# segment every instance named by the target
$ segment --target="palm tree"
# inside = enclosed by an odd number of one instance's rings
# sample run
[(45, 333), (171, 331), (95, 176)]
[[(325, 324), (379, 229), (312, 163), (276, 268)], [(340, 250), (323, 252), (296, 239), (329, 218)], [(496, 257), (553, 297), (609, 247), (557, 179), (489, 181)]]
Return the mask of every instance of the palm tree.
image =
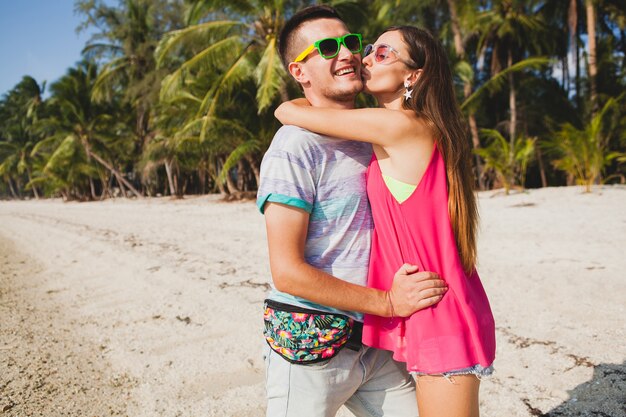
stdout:
[[(305, 2), (282, 0), (262, 1), (258, 0), (230, 1), (207, 0), (192, 2), (187, 14), (188, 27), (173, 31), (163, 37), (156, 51), (157, 62), (161, 67), (168, 64), (178, 66), (165, 79), (162, 85), (160, 98), (163, 105), (174, 102), (185, 96), (197, 98), (194, 116), (187, 119), (183, 129), (178, 135), (178, 140), (195, 140), (210, 155), (207, 165), (221, 191), (225, 193), (237, 193), (240, 189), (230, 176), (231, 169), (237, 167), (241, 179), (244, 160), (258, 181), (258, 167), (262, 153), (269, 143), (270, 133), (269, 128), (276, 129), (276, 124), (269, 110), (279, 100), (285, 100), (298, 93), (283, 67), (279, 57), (277, 45), (278, 35), (286, 18)], [(197, 90), (201, 76), (212, 81), (203, 89)], [(358, 1), (340, 1), (342, 8), (354, 7)]]
[[(481, 131), (485, 137), (491, 140), (487, 146), (473, 150), (485, 159), (485, 167), (494, 171), (498, 180), (505, 190), (505, 194), (509, 194), (510, 189), (516, 186), (524, 188), (525, 177), (528, 164), (533, 154), (535, 146), (536, 138), (517, 137), (515, 140), (511, 149), (511, 143), (504, 138), (501, 133), (496, 130), (490, 129), (482, 129)], [(513, 154), (513, 158), (509, 157)]]
[[(504, 68), (511, 68), (520, 60), (527, 57), (528, 52), (539, 52), (545, 48), (545, 36), (546, 28), (540, 12), (542, 5), (539, 1), (505, 0), (498, 0), (493, 2), (492, 7), (480, 13), (477, 22), (477, 30), (481, 33), (477, 48), (483, 58), (488, 51), (491, 55), (491, 77), (495, 76)], [(507, 73), (509, 94), (509, 131), (510, 151), (513, 152), (518, 120), (515, 79), (513, 71)], [(511, 152), (510, 159), (515, 158)]]
[[(472, 94), (474, 73), (468, 59), (465, 44), (465, 40), (469, 36), (464, 36), (463, 29), (469, 28), (468, 24), (462, 25), (462, 19), (468, 21), (474, 21), (476, 6), (473, 1), (460, 2), (452, 0), (447, 0), (447, 4), (450, 17), (450, 25), (453, 36), (453, 44), (458, 62), (456, 66), (458, 71), (463, 81), (463, 95), (465, 100)], [(468, 120), (474, 149), (480, 148), (480, 143), (477, 121), (474, 112), (468, 113)], [(485, 185), (483, 179), (483, 170), (482, 163), (477, 153), (475, 158), (476, 170), (476, 174), (480, 190), (485, 189)]]
[[(153, 183), (155, 178), (158, 186), (158, 170), (163, 166), (166, 176), (169, 195), (182, 198), (185, 189), (184, 185), (186, 181), (182, 176), (188, 174), (184, 168), (191, 166), (188, 171), (194, 171), (198, 165), (202, 165), (202, 150), (196, 135), (186, 129), (180, 128), (189, 124), (201, 100), (193, 94), (192, 84), (188, 84), (187, 89), (179, 95), (176, 99), (158, 104), (155, 114), (155, 136), (144, 149), (139, 165), (142, 171), (144, 182)], [(199, 168), (199, 181), (204, 182), (204, 176)]]
[(167, 174), (171, 192), (177, 188), (177, 177), (184, 165), (188, 166), (183, 171), (190, 172), (193, 168), (188, 163), (190, 158), (198, 161), (199, 165), (197, 172), (201, 183), (205, 184), (206, 174), (222, 194), (238, 196), (246, 187), (245, 183), (238, 185), (230, 175), (232, 168), (237, 168), (236, 177), (240, 179), (252, 173), (255, 182), (247, 189), (253, 189), (259, 184), (259, 164), (262, 153), (268, 145), (278, 125), (272, 114), (268, 112), (258, 114), (255, 102), (256, 86), (252, 79), (243, 82), (235, 93), (229, 99), (223, 98), (212, 119), (211, 128), (202, 136), (203, 119), (195, 117), (202, 103), (202, 97), (219, 76), (207, 71), (202, 71), (196, 76), (188, 76), (184, 89), (178, 90), (177, 95), (170, 100), (161, 102), (157, 126), (158, 143), (151, 146), (144, 159), (143, 166), (150, 168), (164, 166)]
[(626, 152), (611, 152), (608, 147), (610, 139), (618, 128), (619, 102), (623, 96), (617, 99), (613, 98), (609, 99), (602, 109), (591, 118), (590, 122), (580, 129), (569, 123), (562, 124), (559, 130), (555, 131), (552, 138), (543, 145), (556, 158), (553, 162), (554, 167), (574, 177), (579, 184), (584, 185), (586, 192), (590, 192), (593, 184), (601, 181), (604, 169), (614, 158), (623, 161), (626, 157)]
[[(63, 77), (51, 85), (52, 96), (49, 101), (51, 116), (39, 122), (39, 129), (46, 134), (46, 138), (37, 144), (33, 151), (33, 155), (43, 152), (48, 155), (44, 169), (44, 173), (57, 179), (59, 184), (63, 184), (67, 195), (72, 195), (71, 189), (76, 187), (71, 183), (82, 175), (89, 184), (91, 198), (96, 199), (96, 187), (93, 179), (99, 177), (105, 191), (109, 182), (105, 174), (106, 170), (116, 179), (121, 189), (127, 188), (138, 197), (142, 196), (115, 166), (115, 162), (125, 155), (129, 155), (132, 148), (132, 136), (125, 127), (122, 106), (100, 104), (92, 102), (92, 95), (99, 75), (95, 64), (87, 61), (83, 61), (74, 68), (70, 68)], [(39, 181), (46, 182), (46, 175)], [(95, 167), (105, 168), (104, 172)], [(61, 173), (68, 174), (65, 179)]]
[[(161, 92), (161, 100), (167, 100), (173, 97), (184, 85), (186, 77), (191, 73), (198, 73), (200, 68), (207, 68), (219, 75), (212, 86), (203, 95), (197, 116), (203, 120), (201, 135), (204, 137), (220, 102), (227, 99), (246, 79), (254, 78), (258, 89), (256, 95), (259, 112), (265, 110), (278, 95), (284, 100), (288, 99), (286, 84), (286, 75), (277, 52), (277, 37), (284, 20), (285, 7), (293, 7), (293, 2), (277, 0), (267, 2), (250, 0), (237, 2), (215, 1), (197, 1), (192, 4), (188, 12), (188, 27), (167, 33), (159, 44), (156, 54), (158, 64), (162, 65), (182, 48), (189, 58), (164, 80)], [(220, 12), (226, 7), (226, 14)]]
[[(575, 72), (575, 86), (576, 96), (579, 97), (579, 83), (578, 79), (579, 75), (578, 54), (578, 0), (570, 0), (568, 7), (568, 14), (567, 18), (568, 26), (568, 51), (574, 61), (576, 67)], [(568, 85), (568, 90), (570, 89)]]
[(35, 198), (39, 198), (39, 193), (36, 186), (32, 184), (34, 162), (30, 155), (31, 151), (39, 139), (34, 128), (42, 112), (42, 96), (45, 89), (45, 82), (40, 86), (34, 78), (25, 75), (20, 82), (9, 92), (3, 98), (0, 102), (0, 161), (0, 173), (7, 183), (14, 198), (18, 198), (21, 194), (22, 183), (21, 176), (26, 173), (27, 181), (26, 188), (30, 188)]
[(99, 101), (110, 100), (119, 89), (124, 90), (124, 101), (135, 109), (135, 131), (138, 141), (135, 151), (139, 153), (150, 137), (151, 130), (150, 121), (152, 104), (157, 101), (159, 88), (164, 72), (156, 69), (154, 54), (158, 41), (165, 32), (181, 25), (182, 1), (160, 0), (121, 0), (119, 7), (108, 6), (101, 0), (78, 0), (74, 9), (85, 16), (86, 20), (78, 29), (94, 26), (101, 31), (93, 36), (82, 52), (88, 56), (108, 60), (102, 68), (93, 90), (93, 98)]
[(596, 113), (598, 106), (596, 77), (598, 72), (596, 59), (597, 55), (596, 44), (596, 14), (593, 0), (585, 0), (585, 4), (587, 23), (587, 34), (588, 56), (588, 65), (590, 88), (590, 96), (592, 115)]

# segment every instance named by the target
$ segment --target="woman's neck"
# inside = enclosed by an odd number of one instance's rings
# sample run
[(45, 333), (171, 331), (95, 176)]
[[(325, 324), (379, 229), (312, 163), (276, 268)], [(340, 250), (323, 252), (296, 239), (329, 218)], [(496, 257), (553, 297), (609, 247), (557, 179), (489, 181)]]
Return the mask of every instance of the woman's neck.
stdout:
[(394, 95), (388, 94), (374, 95), (377, 101), (379, 107), (391, 110), (402, 110), (403, 106), (404, 96), (398, 96), (397, 93), (392, 94)]

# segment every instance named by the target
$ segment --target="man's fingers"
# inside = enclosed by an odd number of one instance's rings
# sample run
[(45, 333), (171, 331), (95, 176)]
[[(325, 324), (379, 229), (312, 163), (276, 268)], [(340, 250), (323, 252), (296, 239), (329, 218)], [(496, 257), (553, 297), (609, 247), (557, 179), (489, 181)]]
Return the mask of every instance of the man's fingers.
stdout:
[(422, 286), (420, 293), (423, 296), (428, 296), (433, 295), (444, 294), (448, 290), (448, 286), (444, 281), (440, 280), (434, 280), (419, 284)]
[(420, 291), (420, 294), (422, 298), (428, 298), (440, 296), (441, 298), (447, 292), (448, 288), (446, 287), (437, 287), (435, 288), (430, 288)]
[(416, 281), (439, 280), (441, 278), (440, 277), (437, 273), (426, 271), (423, 272), (418, 272), (411, 275)]
[(420, 302), (421, 305), (419, 307), (420, 309), (428, 307), (433, 305), (439, 302), (443, 297), (443, 295), (436, 295), (431, 297), (425, 298), (423, 298)]
[(400, 272), (407, 274), (411, 274), (415, 273), (419, 271), (419, 267), (418, 266), (406, 263), (402, 265), (399, 271)]

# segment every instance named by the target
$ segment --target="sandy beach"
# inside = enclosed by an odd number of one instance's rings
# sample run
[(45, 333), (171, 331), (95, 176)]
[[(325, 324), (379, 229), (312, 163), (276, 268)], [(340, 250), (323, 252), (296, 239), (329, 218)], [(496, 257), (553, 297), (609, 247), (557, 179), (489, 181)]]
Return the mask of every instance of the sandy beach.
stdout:
[[(77, 203), (57, 201), (0, 201), (0, 416), (212, 416), (257, 417), (265, 416), (263, 347), (261, 307), (270, 280), (263, 218), (252, 201), (224, 203), (216, 195), (172, 200), (164, 198)], [(604, 186), (584, 195), (579, 187), (546, 188), (505, 196), (495, 191), (480, 193), (481, 233), (479, 239), (479, 272), (491, 301), (497, 325), (496, 373), (481, 384), (482, 416), (626, 416), (626, 186)], [(345, 409), (338, 416), (352, 416)]]

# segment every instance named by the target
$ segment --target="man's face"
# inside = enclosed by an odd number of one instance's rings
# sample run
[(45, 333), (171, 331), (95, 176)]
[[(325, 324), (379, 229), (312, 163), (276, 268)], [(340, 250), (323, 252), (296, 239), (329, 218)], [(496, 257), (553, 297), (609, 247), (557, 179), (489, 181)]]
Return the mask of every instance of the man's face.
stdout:
[[(354, 54), (341, 43), (338, 55), (330, 59), (324, 59), (316, 49), (308, 55), (300, 64), (303, 77), (301, 82), (307, 97), (315, 106), (318, 101), (322, 104), (329, 101), (336, 102), (353, 102), (355, 97), (363, 89), (363, 83), (361, 77), (361, 57), (360, 53)], [(318, 19), (303, 24), (299, 31), (299, 35), (296, 42), (296, 48), (299, 53), (318, 40), (331, 37), (340, 37), (350, 32), (342, 21), (335, 19)]]

